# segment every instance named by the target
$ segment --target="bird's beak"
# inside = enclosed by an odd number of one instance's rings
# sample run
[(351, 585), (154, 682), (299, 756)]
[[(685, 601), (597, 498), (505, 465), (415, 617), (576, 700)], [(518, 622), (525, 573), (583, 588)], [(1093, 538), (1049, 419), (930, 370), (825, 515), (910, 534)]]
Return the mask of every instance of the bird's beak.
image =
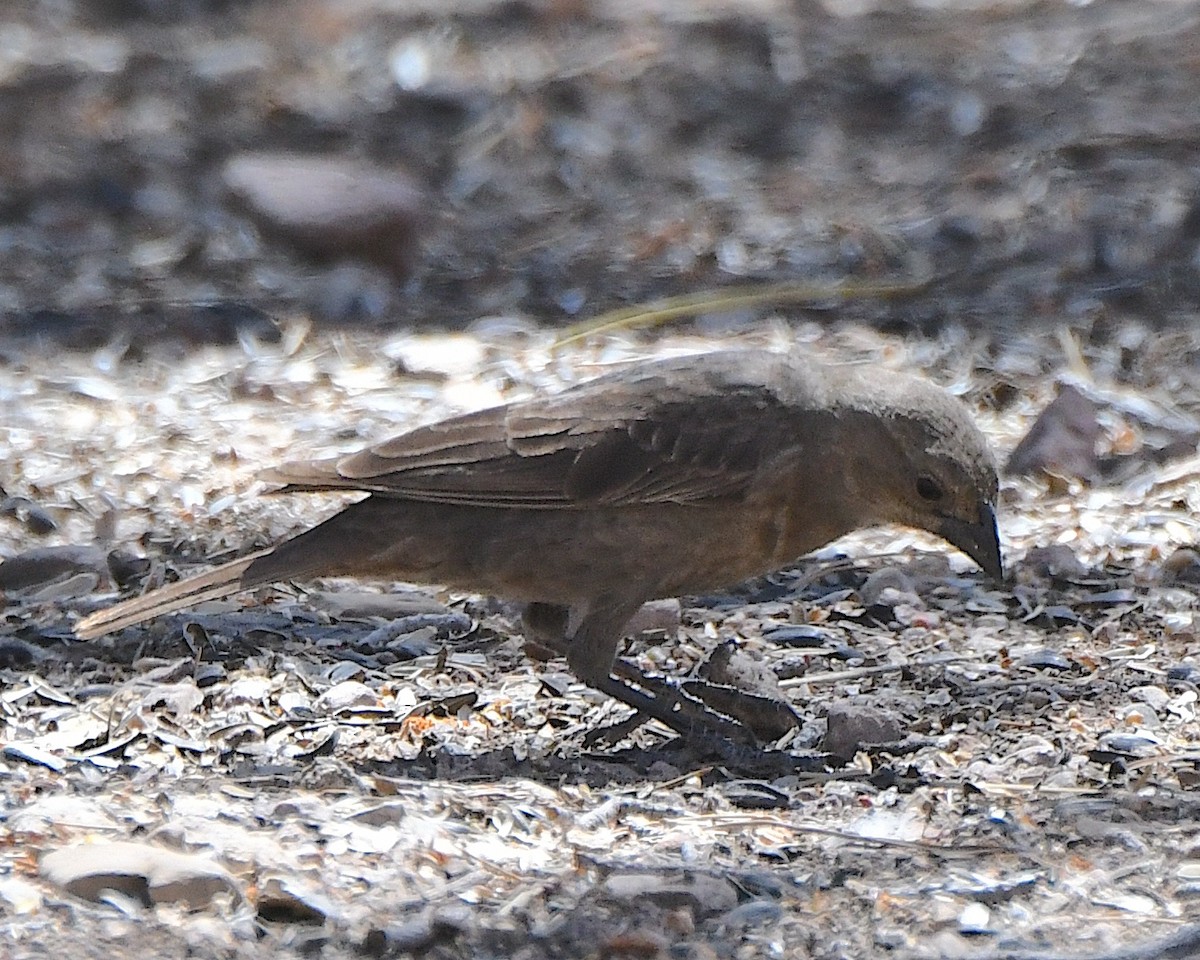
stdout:
[(976, 562), (985, 573), (997, 580), (1003, 579), (1003, 566), (995, 511), (990, 503), (984, 502), (980, 504), (978, 520), (974, 522), (948, 517), (943, 519), (937, 533), (944, 539), (959, 549)]

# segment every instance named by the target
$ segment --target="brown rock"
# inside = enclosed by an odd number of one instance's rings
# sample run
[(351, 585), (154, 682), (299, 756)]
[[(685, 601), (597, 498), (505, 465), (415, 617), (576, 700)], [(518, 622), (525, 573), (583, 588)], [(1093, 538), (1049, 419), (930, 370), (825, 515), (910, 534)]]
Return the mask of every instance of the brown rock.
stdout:
[(904, 738), (904, 730), (896, 717), (878, 708), (860, 701), (853, 700), (830, 705), (827, 714), (827, 731), (821, 747), (830, 754), (848, 760), (864, 748), (897, 743)]
[(1056, 398), (1044, 410), (1010, 456), (1004, 470), (1008, 475), (1029, 475), (1043, 472), (1067, 478), (1093, 479), (1098, 471), (1096, 445), (1101, 433), (1095, 404), (1071, 385), (1064, 385)]
[(281, 236), (308, 254), (323, 259), (354, 257), (379, 263), (403, 278), (410, 271), (415, 252), (424, 201), (422, 188), (404, 171), (378, 167), (342, 157), (319, 157), (285, 153), (247, 153), (228, 159), (223, 170), (224, 181), (267, 233)]
[(648, 902), (667, 909), (690, 908), (698, 917), (707, 917), (727, 912), (737, 906), (737, 891), (729, 881), (702, 873), (668, 871), (663, 873), (645, 872), (613, 873), (603, 883), (603, 893), (610, 898), (634, 903)]
[(86, 900), (101, 901), (106, 890), (115, 890), (146, 904), (183, 902), (195, 910), (207, 906), (216, 895), (227, 892), (236, 898), (241, 895), (233, 877), (221, 866), (205, 856), (182, 853), (151, 845), (128, 842), (115, 842), (108, 844), (82, 844), (53, 851), (42, 856), (40, 866), (42, 877), (73, 894)]

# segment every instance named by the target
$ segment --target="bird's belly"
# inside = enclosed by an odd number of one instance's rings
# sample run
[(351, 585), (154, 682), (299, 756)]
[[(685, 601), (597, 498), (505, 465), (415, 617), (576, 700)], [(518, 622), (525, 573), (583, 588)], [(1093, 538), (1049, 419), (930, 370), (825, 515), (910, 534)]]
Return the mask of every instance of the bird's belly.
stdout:
[(387, 524), (400, 535), (381, 546), (375, 566), (397, 578), (430, 582), (525, 601), (539, 601), (569, 605), (602, 596), (637, 595), (647, 598), (692, 593), (728, 586), (786, 563), (777, 555), (779, 536), (776, 521), (760, 522), (740, 511), (658, 504), (634, 508), (600, 508), (589, 510), (506, 510), (405, 503), (406, 522)]

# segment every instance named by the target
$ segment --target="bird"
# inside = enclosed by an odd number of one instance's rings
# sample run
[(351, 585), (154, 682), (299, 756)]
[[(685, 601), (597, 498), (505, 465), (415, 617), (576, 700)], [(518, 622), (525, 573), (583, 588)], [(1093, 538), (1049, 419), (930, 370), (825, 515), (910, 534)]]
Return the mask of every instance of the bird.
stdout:
[(728, 349), (630, 364), (563, 390), (427, 424), (346, 456), (285, 463), (262, 476), (285, 492), (342, 491), (367, 495), (292, 539), (90, 614), (76, 624), (75, 635), (87, 640), (196, 604), (276, 581), (345, 576), (433, 584), (522, 603), (526, 635), (562, 654), (578, 679), (682, 730), (678, 706), (663, 702), (662, 684), (631, 685), (641, 674), (613, 669), (625, 625), (647, 600), (708, 593), (793, 565), (800, 557), (854, 530), (892, 523), (931, 532), (969, 556), (990, 578), (1004, 577), (996, 516), (997, 468), (988, 443), (961, 401), (924, 378), (871, 365), (828, 364), (800, 354), (751, 349)]

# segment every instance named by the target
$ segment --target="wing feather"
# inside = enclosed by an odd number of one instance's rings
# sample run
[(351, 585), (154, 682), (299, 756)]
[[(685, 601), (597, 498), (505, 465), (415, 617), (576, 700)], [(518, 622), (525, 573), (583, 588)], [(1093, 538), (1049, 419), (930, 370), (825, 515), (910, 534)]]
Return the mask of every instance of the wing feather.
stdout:
[[(728, 354), (649, 365), (603, 377), (556, 395), (471, 413), (410, 431), (358, 453), (338, 459), (284, 464), (266, 476), (293, 489), (365, 491), (390, 497), (475, 506), (568, 509), (597, 504), (623, 505), (661, 502), (702, 503), (734, 497), (744, 490), (760, 463), (783, 446), (798, 442), (778, 383), (758, 369), (744, 370), (742, 355), (761, 365), (766, 354)], [(771, 370), (779, 380), (778, 362)]]

